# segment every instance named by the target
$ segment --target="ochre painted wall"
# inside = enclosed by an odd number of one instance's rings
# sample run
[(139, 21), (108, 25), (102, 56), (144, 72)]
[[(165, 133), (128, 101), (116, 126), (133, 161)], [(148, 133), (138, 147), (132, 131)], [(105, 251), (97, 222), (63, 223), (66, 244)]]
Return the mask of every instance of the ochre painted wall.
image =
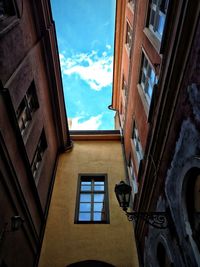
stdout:
[[(40, 258), (39, 267), (63, 267), (75, 262), (87, 260), (97, 260), (106, 262), (118, 267), (127, 267), (138, 266), (138, 260), (132, 224), (127, 219), (123, 212), (119, 207), (114, 192), (114, 187), (116, 183), (125, 178), (122, 150), (121, 145), (119, 141), (75, 141), (73, 150), (60, 155), (50, 209)], [(83, 224), (74, 224), (78, 175), (80, 173), (107, 173), (108, 177), (109, 208), (110, 214), (110, 224), (91, 224), (87, 225)]]

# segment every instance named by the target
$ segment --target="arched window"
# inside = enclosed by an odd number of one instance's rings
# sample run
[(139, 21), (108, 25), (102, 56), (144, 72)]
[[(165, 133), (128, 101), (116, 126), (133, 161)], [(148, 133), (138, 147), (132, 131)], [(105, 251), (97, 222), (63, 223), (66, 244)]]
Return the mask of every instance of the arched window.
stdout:
[(162, 243), (159, 243), (157, 247), (157, 257), (158, 263), (160, 267), (172, 267), (174, 266), (169, 257), (167, 253), (166, 254), (166, 249)]
[(185, 199), (188, 218), (190, 225), (192, 233), (192, 237), (195, 242), (197, 246), (199, 251), (200, 251), (200, 169), (198, 168), (193, 168), (188, 172), (186, 176), (185, 187)]

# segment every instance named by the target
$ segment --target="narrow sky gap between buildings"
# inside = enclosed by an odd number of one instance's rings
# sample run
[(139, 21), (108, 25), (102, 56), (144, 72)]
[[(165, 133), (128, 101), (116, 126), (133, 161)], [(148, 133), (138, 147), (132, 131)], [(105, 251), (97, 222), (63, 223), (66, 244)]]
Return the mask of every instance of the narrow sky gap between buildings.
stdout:
[(69, 126), (71, 130), (110, 130), (114, 129), (114, 112), (107, 108), (111, 104), (112, 98), (113, 60), (114, 46), (115, 10), (116, 0), (81, 0), (77, 1), (71, 0), (51, 0), (52, 12), (56, 27), (56, 32), (57, 36), (62, 76), (63, 86)]

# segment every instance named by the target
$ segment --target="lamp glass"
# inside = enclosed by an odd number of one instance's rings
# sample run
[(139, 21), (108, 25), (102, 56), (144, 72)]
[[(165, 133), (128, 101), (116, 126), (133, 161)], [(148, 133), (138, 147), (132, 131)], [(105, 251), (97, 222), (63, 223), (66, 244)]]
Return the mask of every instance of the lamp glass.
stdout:
[(120, 206), (121, 207), (126, 211), (129, 206), (130, 199), (131, 193), (131, 186), (130, 186), (123, 181), (122, 181), (118, 184), (116, 184), (115, 189), (115, 193)]

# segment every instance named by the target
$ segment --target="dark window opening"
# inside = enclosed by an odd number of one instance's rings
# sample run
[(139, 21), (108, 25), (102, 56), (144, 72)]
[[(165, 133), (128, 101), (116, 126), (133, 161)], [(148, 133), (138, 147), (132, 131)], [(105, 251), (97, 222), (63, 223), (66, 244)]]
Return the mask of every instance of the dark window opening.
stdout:
[(166, 250), (162, 243), (159, 243), (157, 249), (157, 257), (158, 263), (160, 267), (172, 267), (174, 266), (170, 259), (169, 258), (166, 252)]
[(0, 36), (4, 35), (7, 32), (13, 28), (19, 21), (19, 16), (16, 2), (15, 1), (17, 0), (0, 0)]
[(8, 17), (8, 16), (12, 16), (15, 15), (15, 9), (14, 2), (11, 0), (0, 0), (0, 21)]
[(107, 176), (105, 175), (92, 175), (88, 174), (90, 175), (79, 175), (78, 190), (77, 203), (75, 223), (108, 223), (109, 221), (108, 208), (108, 197), (107, 180)]

